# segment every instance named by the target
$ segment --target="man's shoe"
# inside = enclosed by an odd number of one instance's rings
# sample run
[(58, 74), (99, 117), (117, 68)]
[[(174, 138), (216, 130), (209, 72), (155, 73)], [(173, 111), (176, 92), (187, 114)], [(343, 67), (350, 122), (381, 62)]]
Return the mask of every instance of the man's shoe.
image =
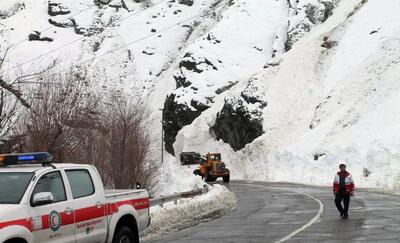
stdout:
[(343, 218), (344, 217), (344, 213), (340, 213), (340, 216), (338, 217)]
[(348, 214), (344, 214), (342, 218), (344, 219), (348, 219)]

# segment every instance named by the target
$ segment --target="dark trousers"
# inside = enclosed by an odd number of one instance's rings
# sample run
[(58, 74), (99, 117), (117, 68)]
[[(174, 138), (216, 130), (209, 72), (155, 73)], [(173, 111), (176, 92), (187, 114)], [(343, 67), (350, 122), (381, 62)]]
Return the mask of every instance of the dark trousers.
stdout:
[[(343, 215), (347, 215), (348, 214), (348, 210), (350, 201), (350, 195), (348, 195), (344, 193), (337, 193), (335, 197), (335, 203), (337, 208), (339, 212), (345, 214)], [(343, 201), (344, 209), (342, 206), (342, 200)]]

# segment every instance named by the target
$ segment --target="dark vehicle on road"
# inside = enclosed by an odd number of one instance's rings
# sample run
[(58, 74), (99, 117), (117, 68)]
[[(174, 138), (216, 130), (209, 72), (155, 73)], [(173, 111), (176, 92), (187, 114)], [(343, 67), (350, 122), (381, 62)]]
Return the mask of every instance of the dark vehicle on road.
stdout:
[(182, 152), (180, 155), (181, 166), (182, 165), (196, 165), (201, 163), (204, 162), (204, 158), (199, 154), (201, 153), (194, 152)]

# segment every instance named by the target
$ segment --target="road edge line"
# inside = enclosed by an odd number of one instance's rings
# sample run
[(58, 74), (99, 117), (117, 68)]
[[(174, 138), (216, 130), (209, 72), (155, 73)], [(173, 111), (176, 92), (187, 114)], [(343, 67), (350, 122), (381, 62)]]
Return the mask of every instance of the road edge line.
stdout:
[(281, 243), (286, 241), (292, 238), (299, 233), (303, 231), (315, 223), (321, 216), (324, 210), (324, 206), (322, 202), (322, 201), (311, 195), (302, 192), (298, 192), (291, 190), (283, 188), (280, 188), (265, 186), (257, 184), (245, 184), (243, 185), (249, 186), (277, 190), (295, 193), (303, 195), (312, 199), (316, 201), (319, 205), (319, 209), (316, 215), (306, 224), (284, 237), (279, 240), (275, 241), (275, 243)]
[[(299, 233), (303, 231), (315, 223), (321, 216), (324, 210), (324, 206), (322, 202), (318, 199), (313, 196), (304, 193), (298, 192), (294, 192), (297, 193), (298, 193), (313, 199), (314, 200), (319, 203), (319, 209), (317, 213), (308, 223), (297, 229), (288, 235), (281, 239), (277, 241), (275, 241), (275, 243), (279, 243), (284, 242), (290, 239)], [(293, 192), (292, 190), (291, 192)]]

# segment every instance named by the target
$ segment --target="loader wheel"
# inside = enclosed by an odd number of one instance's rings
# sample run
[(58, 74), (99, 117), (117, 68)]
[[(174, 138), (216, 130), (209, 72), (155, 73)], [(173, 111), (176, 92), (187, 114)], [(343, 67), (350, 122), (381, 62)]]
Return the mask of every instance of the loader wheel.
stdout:
[(209, 182), (209, 174), (206, 172), (204, 176), (204, 180), (205, 182)]
[(223, 177), (223, 182), (228, 183), (230, 179), (230, 175), (227, 175)]
[(214, 177), (209, 174), (209, 172), (206, 172), (204, 178), (205, 178), (205, 182), (212, 182)]

